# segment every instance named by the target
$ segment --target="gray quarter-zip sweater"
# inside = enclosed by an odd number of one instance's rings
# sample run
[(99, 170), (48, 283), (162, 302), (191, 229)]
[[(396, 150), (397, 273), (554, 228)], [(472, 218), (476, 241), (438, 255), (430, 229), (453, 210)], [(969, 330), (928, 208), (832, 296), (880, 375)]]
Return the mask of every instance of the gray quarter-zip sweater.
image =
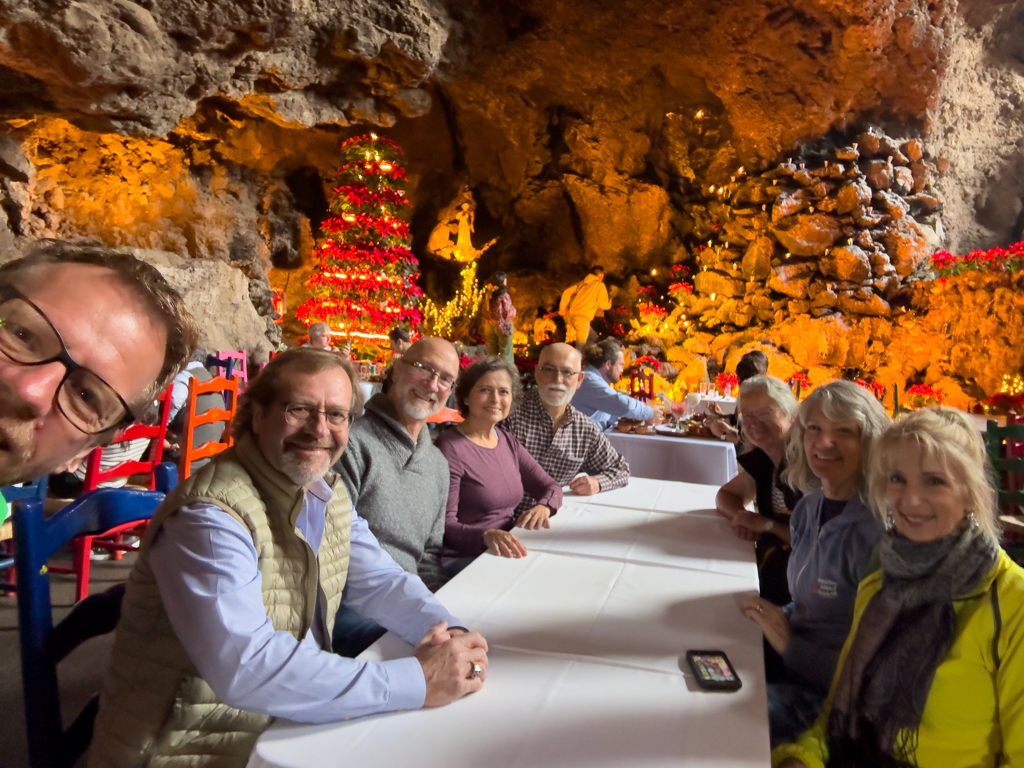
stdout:
[(450, 475), (446, 459), (432, 443), (427, 426), (422, 427), (416, 443), (397, 419), (397, 415), (387, 395), (379, 392), (367, 402), (364, 416), (353, 423), (346, 449), (335, 466), (348, 491), (353, 507), (366, 521), (381, 545), (405, 571), (419, 575), (429, 589), (434, 592), (443, 585), (446, 579), (441, 563), (446, 507)]
[(785, 666), (824, 693), (828, 691), (843, 646), (851, 626), (858, 584), (871, 570), (872, 555), (884, 528), (882, 523), (858, 495), (848, 501), (842, 513), (820, 526), (823, 492), (819, 490), (804, 497), (797, 503), (790, 521), (792, 547), (787, 573), (792, 602), (785, 608), (793, 633), (784, 655)]

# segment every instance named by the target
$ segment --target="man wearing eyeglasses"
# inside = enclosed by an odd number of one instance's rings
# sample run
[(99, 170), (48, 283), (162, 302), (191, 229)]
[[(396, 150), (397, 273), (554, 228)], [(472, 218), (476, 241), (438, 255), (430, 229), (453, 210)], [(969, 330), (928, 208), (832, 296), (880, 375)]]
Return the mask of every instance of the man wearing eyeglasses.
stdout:
[(40, 240), (23, 257), (0, 266), (0, 486), (27, 480), (77, 465), (93, 448), (109, 441), (117, 431), (135, 421), (152, 421), (156, 415), (152, 400), (187, 362), (199, 332), (180, 296), (153, 267), (128, 254), (86, 241)]
[[(505, 421), (502, 426), (518, 440), (556, 482), (567, 486), (578, 495), (589, 495), (627, 485), (629, 478), (629, 466), (592, 420), (569, 404), (582, 380), (581, 356), (578, 350), (568, 344), (557, 343), (545, 347), (541, 352), (535, 374), (538, 387), (536, 392), (527, 393)], [(520, 512), (533, 507), (537, 503), (527, 493), (515, 512)]]
[[(380, 546), (351, 505), (341, 479), (329, 469), (346, 448), (350, 421), (361, 407), (357, 377), (350, 361), (336, 354), (304, 347), (277, 355), (245, 391), (234, 423), (235, 445), (176, 487), (153, 517), (130, 577), (94, 732), (89, 766), (109, 768), (170, 764), (185, 755), (190, 764), (243, 768), (258, 736), (275, 716), (306, 723), (323, 723), (383, 712), (443, 705), (481, 688), (487, 670), (486, 643), (480, 635), (468, 632), (439, 604), (419, 578), (406, 574)], [(331, 626), (342, 600), (359, 615), (375, 620), (415, 646), (413, 656), (384, 662), (356, 661), (330, 652)]]
[[(446, 459), (433, 444), (424, 421), (443, 407), (459, 373), (459, 359), (453, 345), (444, 339), (427, 337), (410, 346), (403, 356), (396, 358), (387, 392), (375, 394), (367, 403), (365, 416), (353, 425), (346, 450), (335, 467), (345, 483), (353, 504), (383, 547), (409, 573), (418, 575), (432, 592), (447, 581), (441, 560), (450, 472)], [(335, 622), (333, 649), (346, 656), (355, 656), (384, 633), (383, 628), (342, 605)]]

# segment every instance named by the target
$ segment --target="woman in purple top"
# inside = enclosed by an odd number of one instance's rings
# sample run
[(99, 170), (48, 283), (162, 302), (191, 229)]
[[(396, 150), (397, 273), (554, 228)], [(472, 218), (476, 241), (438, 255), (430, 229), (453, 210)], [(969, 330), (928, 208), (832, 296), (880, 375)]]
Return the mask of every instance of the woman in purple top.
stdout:
[[(447, 431), (435, 443), (445, 456), (451, 470), (444, 539), (444, 555), (449, 561), (449, 572), (456, 572), (485, 551), (505, 557), (524, 557), (527, 550), (511, 531), (514, 526), (530, 529), (549, 527), (549, 518), (562, 504), (562, 490), (519, 443), (507, 432), (495, 428), (508, 414), (521, 389), (516, 369), (500, 356), (491, 356), (478, 361), (461, 373), (455, 391), (458, 407), (465, 420)], [(524, 488), (540, 502), (514, 519), (514, 510), (523, 498)]]

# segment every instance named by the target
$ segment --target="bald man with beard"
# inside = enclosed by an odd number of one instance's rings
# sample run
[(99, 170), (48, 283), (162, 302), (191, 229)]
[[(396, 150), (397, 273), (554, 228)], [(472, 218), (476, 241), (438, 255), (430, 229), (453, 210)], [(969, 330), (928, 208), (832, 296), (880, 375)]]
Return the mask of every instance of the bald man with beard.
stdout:
[[(592, 420), (573, 407), (570, 403), (583, 378), (580, 352), (569, 344), (557, 343), (545, 347), (541, 352), (535, 374), (538, 386), (536, 392), (527, 393), (501, 426), (520, 442), (554, 480), (579, 495), (589, 495), (627, 485), (629, 478), (629, 466)], [(536, 502), (527, 494), (517, 508), (518, 513), (533, 506)]]
[[(444, 407), (459, 372), (459, 358), (453, 346), (444, 339), (427, 337), (410, 346), (403, 356), (396, 358), (387, 392), (374, 395), (366, 405), (365, 415), (352, 426), (347, 449), (336, 466), (356, 510), (364, 518), (382, 546), (406, 571), (419, 576), (430, 590), (435, 591), (447, 581), (441, 562), (449, 475), (447, 460), (433, 444), (424, 421)], [(384, 632), (376, 623), (359, 618), (343, 606), (335, 620), (334, 651), (354, 657)]]

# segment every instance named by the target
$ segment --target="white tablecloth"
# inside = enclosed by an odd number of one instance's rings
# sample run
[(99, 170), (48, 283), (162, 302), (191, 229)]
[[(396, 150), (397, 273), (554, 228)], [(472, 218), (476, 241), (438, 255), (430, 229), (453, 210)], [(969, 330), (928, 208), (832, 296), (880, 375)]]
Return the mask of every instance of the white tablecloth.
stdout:
[(736, 476), (738, 469), (735, 446), (725, 441), (655, 435), (641, 435), (625, 434), (612, 430), (605, 433), (613, 446), (629, 463), (631, 477), (658, 479), (720, 486)]
[[(484, 555), (437, 593), (440, 600), (459, 618), (486, 636), (490, 645), (488, 681), (480, 693), (443, 708), (385, 715), (317, 727), (278, 722), (259, 739), (249, 768), (362, 767), (517, 768), (730, 766), (765, 766), (770, 763), (761, 636), (756, 626), (738, 612), (737, 599), (758, 589), (752, 545), (736, 540), (720, 520), (699, 513), (715, 490), (646, 480), (629, 486), (652, 505), (672, 506), (672, 511), (621, 507), (619, 491), (569, 502), (554, 519), (550, 531), (522, 532), (530, 554), (521, 560)], [(682, 656), (688, 648), (725, 650), (744, 684), (738, 693), (703, 693), (695, 684)], [(408, 655), (411, 647), (389, 633), (366, 652), (365, 658), (382, 659)]]

